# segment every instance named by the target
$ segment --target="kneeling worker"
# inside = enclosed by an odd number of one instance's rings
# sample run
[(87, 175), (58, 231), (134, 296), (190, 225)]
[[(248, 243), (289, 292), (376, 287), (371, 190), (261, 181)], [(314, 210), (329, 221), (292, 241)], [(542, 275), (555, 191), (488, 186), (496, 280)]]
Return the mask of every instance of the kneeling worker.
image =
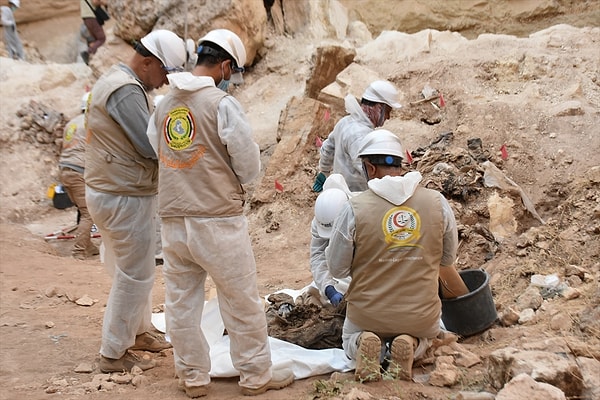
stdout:
[(337, 278), (352, 277), (351, 283), (346, 294), (347, 312), (342, 335), (343, 347), (347, 356), (356, 361), (355, 378), (360, 381), (380, 380), (381, 374), (380, 366), (385, 354), (389, 354), (388, 372), (401, 379), (411, 380), (413, 360), (422, 357), (440, 331), (441, 303), (438, 292), (441, 285), (443, 297), (450, 298), (466, 294), (468, 290), (454, 266), (458, 244), (456, 221), (449, 203), (440, 192), (419, 186), (422, 176), (418, 171), (406, 172), (402, 167), (403, 149), (398, 136), (386, 130), (375, 130), (364, 137), (359, 153), (368, 182), (368, 190), (351, 198), (335, 220), (326, 255), (327, 264), (332, 275)]

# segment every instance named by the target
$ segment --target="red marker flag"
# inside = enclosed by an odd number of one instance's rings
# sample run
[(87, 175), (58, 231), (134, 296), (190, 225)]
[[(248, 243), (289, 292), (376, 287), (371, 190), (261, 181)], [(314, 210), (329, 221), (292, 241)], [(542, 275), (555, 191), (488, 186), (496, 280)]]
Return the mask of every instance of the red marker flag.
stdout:
[(284, 191), (283, 185), (276, 180), (275, 181), (275, 188), (279, 193), (280, 191), (280, 193)]
[(326, 108), (324, 115), (324, 121), (328, 121), (330, 117), (330, 111), (327, 109)]
[(412, 164), (413, 163), (413, 159), (409, 151), (407, 150), (405, 150), (406, 154), (406, 156), (408, 164)]
[(501, 157), (503, 160), (507, 160), (508, 158), (508, 154), (507, 149), (505, 144), (503, 144), (500, 149), (501, 153)]
[(440, 91), (439, 96), (439, 106), (440, 108), (445, 107), (445, 101), (442, 93)]
[(317, 148), (321, 148), (321, 147), (323, 143), (320, 137), (316, 135), (315, 144)]

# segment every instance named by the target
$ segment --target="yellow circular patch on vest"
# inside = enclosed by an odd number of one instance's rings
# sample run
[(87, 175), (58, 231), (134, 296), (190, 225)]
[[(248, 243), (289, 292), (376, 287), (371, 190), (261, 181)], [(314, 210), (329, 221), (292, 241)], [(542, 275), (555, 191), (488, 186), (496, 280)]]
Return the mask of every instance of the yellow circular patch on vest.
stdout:
[(192, 143), (195, 133), (195, 124), (194, 119), (189, 109), (185, 107), (179, 107), (172, 110), (167, 115), (164, 124), (164, 135), (167, 146), (174, 151), (183, 150), (189, 147)]
[(65, 131), (64, 140), (65, 142), (69, 142), (72, 141), (73, 138), (77, 129), (77, 124), (73, 123), (72, 123), (68, 125)]
[(399, 247), (412, 247), (417, 246), (416, 242), (420, 237), (421, 222), (418, 213), (411, 207), (396, 207), (388, 211), (385, 215), (382, 222), (382, 227), (385, 237), (386, 243), (391, 244), (390, 248)]

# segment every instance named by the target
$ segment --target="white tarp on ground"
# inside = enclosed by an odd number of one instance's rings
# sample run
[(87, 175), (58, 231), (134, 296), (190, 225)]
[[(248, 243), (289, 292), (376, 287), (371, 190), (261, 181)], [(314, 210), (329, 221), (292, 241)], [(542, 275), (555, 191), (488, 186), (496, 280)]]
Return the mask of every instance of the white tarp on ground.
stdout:
[[(291, 368), (296, 379), (300, 379), (330, 373), (337, 371), (346, 372), (355, 369), (355, 363), (347, 358), (341, 348), (317, 350), (307, 349), (297, 345), (274, 338), (269, 337), (273, 365), (273, 369)], [(214, 378), (221, 378), (239, 376), (238, 372), (234, 369), (229, 352), (229, 336), (223, 335), (224, 325), (219, 312), (217, 299), (213, 298), (205, 303), (201, 325), (210, 347), (211, 367), (210, 376)], [(164, 333), (166, 330), (164, 313), (153, 313), (152, 318), (152, 323), (158, 330)], [(283, 290), (294, 298), (307, 288), (299, 291), (289, 290)]]

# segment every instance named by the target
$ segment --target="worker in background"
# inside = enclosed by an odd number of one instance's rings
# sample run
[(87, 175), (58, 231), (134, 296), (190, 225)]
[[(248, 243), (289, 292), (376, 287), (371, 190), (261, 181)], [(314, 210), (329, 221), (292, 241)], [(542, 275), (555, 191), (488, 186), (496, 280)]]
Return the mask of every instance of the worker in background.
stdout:
[(7, 6), (0, 7), (1, 11), (1, 20), (4, 30), (4, 42), (9, 54), (9, 57), (15, 59), (23, 60), (25, 59), (23, 47), (17, 31), (17, 27), (13, 12), (20, 7), (20, 0), (9, 0)]
[(68, 122), (65, 127), (63, 134), (62, 150), (59, 159), (59, 178), (65, 190), (72, 202), (76, 205), (79, 214), (77, 230), (74, 232), (75, 238), (75, 242), (73, 246), (72, 253), (73, 257), (80, 259), (85, 259), (99, 254), (99, 248), (91, 241), (91, 230), (93, 222), (88, 210), (85, 197), (85, 183), (84, 178), (86, 138), (87, 134), (85, 126), (85, 112), (87, 109), (90, 92), (86, 92), (81, 99), (81, 113)]
[(390, 117), (392, 109), (398, 109), (402, 106), (398, 101), (398, 91), (389, 81), (378, 80), (371, 83), (364, 92), (360, 103), (350, 94), (345, 97), (345, 107), (348, 114), (339, 121), (320, 148), (319, 172), (316, 177), (313, 190), (317, 192), (321, 191), (326, 178), (331, 173), (338, 173), (343, 176), (351, 192), (367, 190), (367, 181), (362, 169), (362, 164), (358, 156), (361, 141), (365, 136), (376, 128), (382, 126)]

